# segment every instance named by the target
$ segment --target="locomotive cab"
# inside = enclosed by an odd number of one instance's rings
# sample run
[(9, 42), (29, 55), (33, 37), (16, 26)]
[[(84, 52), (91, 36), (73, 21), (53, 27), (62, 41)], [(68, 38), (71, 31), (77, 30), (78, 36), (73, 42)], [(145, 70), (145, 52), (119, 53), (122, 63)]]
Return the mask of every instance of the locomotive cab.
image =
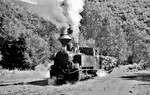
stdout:
[(79, 49), (80, 53), (75, 55), (74, 54), (73, 62), (75, 63), (79, 63), (80, 67), (81, 71), (82, 69), (82, 73), (83, 73), (89, 77), (88, 75), (90, 75), (92, 77), (96, 76), (96, 72), (99, 68), (99, 63), (98, 65), (99, 58), (95, 56), (95, 49), (94, 48), (84, 47), (79, 47)]

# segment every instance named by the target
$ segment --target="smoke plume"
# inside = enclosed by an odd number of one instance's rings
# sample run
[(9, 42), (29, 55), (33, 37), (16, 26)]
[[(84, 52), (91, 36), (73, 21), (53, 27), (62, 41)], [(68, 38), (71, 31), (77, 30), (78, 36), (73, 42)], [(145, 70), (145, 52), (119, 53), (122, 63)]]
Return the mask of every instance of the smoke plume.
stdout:
[(22, 0), (20, 1), (26, 2), (32, 4), (34, 4), (30, 7), (31, 9), (29, 10), (31, 10), (38, 14), (46, 19), (50, 21), (58, 27), (68, 27), (68, 19), (64, 14), (64, 10), (61, 6), (61, 5), (63, 1), (64, 0)]
[(82, 18), (83, 17), (79, 14), (83, 11), (84, 1), (85, 0), (65, 0), (65, 1), (68, 6), (67, 11), (68, 13), (68, 17), (71, 22), (71, 26), (74, 32), (72, 33), (74, 34), (72, 34), (75, 39), (75, 40), (78, 44), (79, 31), (81, 30), (79, 30), (80, 22)]
[(80, 14), (83, 10), (84, 2), (84, 0), (20, 0), (22, 1), (33, 4), (33, 10), (37, 12), (42, 16), (49, 20), (53, 23), (58, 27), (65, 27), (67, 28), (70, 24), (73, 31), (72, 36), (73, 36), (76, 42), (78, 42), (79, 31), (80, 21), (82, 18)]

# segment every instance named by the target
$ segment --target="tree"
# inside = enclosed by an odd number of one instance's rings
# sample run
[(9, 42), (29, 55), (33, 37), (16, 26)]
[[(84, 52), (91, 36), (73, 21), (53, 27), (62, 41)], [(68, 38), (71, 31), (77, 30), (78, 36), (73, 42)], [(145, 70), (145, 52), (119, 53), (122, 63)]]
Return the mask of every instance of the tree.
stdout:
[(149, 40), (150, 42), (149, 35), (149, 23), (150, 15), (149, 13), (150, 9), (150, 5), (149, 7), (150, 2), (147, 0), (104, 0), (106, 1), (100, 0), (96, 2), (93, 0), (86, 0), (86, 3), (84, 7), (85, 10), (81, 13), (83, 18), (81, 22), (81, 33), (86, 40), (90, 39), (94, 39), (95, 41), (95, 46), (99, 48), (101, 52), (105, 52), (105, 54), (119, 58), (122, 61), (120, 62), (127, 61), (131, 55), (132, 57), (132, 61), (137, 63), (141, 60), (147, 61), (148, 62), (150, 61), (149, 56), (149, 47), (150, 45)]

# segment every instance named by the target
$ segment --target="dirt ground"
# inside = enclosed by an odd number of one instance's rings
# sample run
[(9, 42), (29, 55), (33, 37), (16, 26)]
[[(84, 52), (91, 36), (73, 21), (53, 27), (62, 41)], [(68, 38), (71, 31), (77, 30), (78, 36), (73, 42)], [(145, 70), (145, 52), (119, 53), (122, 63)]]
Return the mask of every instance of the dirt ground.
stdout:
[(150, 71), (139, 71), (127, 72), (125, 69), (125, 67), (119, 67), (121, 68), (116, 68), (112, 73), (102, 77), (97, 77), (93, 79), (90, 79), (85, 81), (81, 81), (74, 84), (66, 84), (57, 86), (55, 85), (47, 85), (47, 78), (41, 72), (33, 72), (19, 73), (13, 74), (15, 75), (10, 74), (4, 76), (0, 76), (0, 95), (150, 95)]

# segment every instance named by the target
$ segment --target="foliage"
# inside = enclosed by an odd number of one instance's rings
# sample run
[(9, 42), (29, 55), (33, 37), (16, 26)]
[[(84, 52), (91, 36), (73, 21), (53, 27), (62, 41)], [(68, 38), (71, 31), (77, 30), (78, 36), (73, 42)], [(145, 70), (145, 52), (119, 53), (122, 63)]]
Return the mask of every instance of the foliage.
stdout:
[(22, 5), (24, 4), (19, 2), (21, 1), (13, 0), (0, 0), (0, 43), (1, 41), (0, 47), (2, 54), (3, 58), (0, 64), (3, 65), (4, 68), (15, 69), (15, 68), (22, 69), (34, 69), (35, 66), (42, 63), (43, 64), (46, 62), (50, 62), (50, 60), (49, 60), (52, 54), (52, 53), (56, 52), (59, 48), (59, 44), (56, 40), (56, 39), (53, 35), (57, 30), (55, 26), (50, 22), (45, 20), (41, 17), (40, 17), (36, 14), (34, 14), (28, 11), (29, 10)]
[(150, 4), (149, 0), (86, 0), (86, 3), (84, 9), (85, 9), (82, 13), (83, 18), (81, 22), (81, 25), (80, 30), (81, 28), (80, 38), (87, 40), (89, 39), (93, 39), (95, 40), (95, 44), (94, 46), (99, 48), (101, 54), (105, 54), (111, 56), (117, 57), (122, 62), (129, 61), (133, 61), (130, 63), (136, 62), (140, 62), (140, 60), (144, 60), (148, 62), (149, 64), (150, 58), (149, 60), (150, 54), (149, 56), (150, 52), (149, 50), (150, 46), (150, 40), (149, 36), (150, 28), (150, 13), (149, 15), (150, 8)]
[[(149, 0), (86, 0), (84, 10), (81, 14), (83, 18), (81, 22), (80, 33), (80, 45), (94, 47), (98, 48), (101, 54), (115, 57), (119, 59), (121, 63), (125, 62), (130, 63), (135, 63), (133, 62), (139, 63), (142, 59), (148, 65), (150, 61), (150, 20), (150, 4)], [(28, 5), (20, 2), (16, 0), (0, 0), (0, 48), (2, 56), (2, 60), (0, 63), (0, 65), (4, 65), (5, 68), (13, 69), (16, 68), (25, 69), (29, 68), (33, 69), (36, 65), (49, 62), (51, 57), (56, 51), (60, 49), (60, 43), (56, 40), (57, 30), (55, 26), (51, 22), (47, 21), (40, 17), (36, 14), (31, 13), (26, 6)], [(13, 61), (12, 59), (13, 56)]]
[(15, 69), (16, 67), (22, 69), (29, 68), (25, 61), (24, 53), (26, 48), (24, 41), (26, 39), (20, 38), (16, 39), (18, 40), (4, 40), (3, 42), (3, 46), (1, 48), (1, 52), (3, 56), (3, 58), (1, 62), (1, 65), (4, 67), (2, 68)]

